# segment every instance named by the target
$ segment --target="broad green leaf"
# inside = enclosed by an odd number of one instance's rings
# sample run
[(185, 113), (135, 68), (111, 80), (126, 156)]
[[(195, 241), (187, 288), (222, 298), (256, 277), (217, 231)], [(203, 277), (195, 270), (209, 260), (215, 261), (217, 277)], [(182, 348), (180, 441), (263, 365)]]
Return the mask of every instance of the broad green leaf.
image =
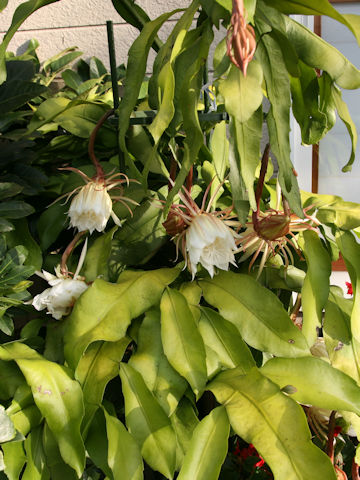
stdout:
[(0, 203), (0, 216), (10, 219), (17, 219), (22, 218), (34, 213), (34, 208), (30, 205), (22, 201), (18, 200), (14, 200), (10, 201), (5, 201)]
[(333, 225), (343, 230), (352, 230), (360, 226), (360, 205), (357, 203), (344, 201), (339, 197), (335, 197), (335, 201), (325, 206), (320, 206), (316, 214), (317, 219), (322, 223)]
[(68, 48), (57, 54), (44, 62), (43, 67), (44, 72), (49, 76), (54, 76), (58, 73), (77, 58), (84, 52), (76, 51), (77, 47), (68, 47)]
[(307, 264), (307, 271), (301, 293), (303, 319), (302, 332), (306, 339), (309, 345), (313, 345), (317, 338), (317, 328), (321, 327), (322, 323), (322, 315), (323, 309), (327, 301), (329, 293), (329, 279), (331, 272), (331, 260), (329, 255), (317, 233), (309, 230), (303, 232), (303, 236), (299, 241), (299, 245), (305, 257)]
[(263, 95), (262, 89), (263, 75), (261, 64), (258, 61), (254, 60), (249, 63), (246, 77), (236, 66), (232, 65), (228, 76), (223, 80), (219, 80), (219, 90), (224, 99), (226, 111), (236, 119), (240, 123), (246, 122), (252, 116), (262, 103)]
[(121, 364), (120, 374), (125, 402), (125, 409), (126, 423), (130, 432), (137, 442), (141, 449), (141, 453), (145, 461), (151, 468), (160, 472), (168, 479), (172, 479), (174, 474), (176, 458), (176, 439), (174, 431), (168, 418), (156, 400), (146, 386), (140, 374), (127, 364)]
[(321, 408), (332, 410), (342, 410), (351, 411), (359, 415), (360, 411), (360, 388), (351, 377), (333, 367), (327, 362), (319, 358), (313, 357), (306, 357), (302, 358), (275, 358), (271, 359), (260, 369), (261, 373), (267, 377), (282, 388), (288, 385), (295, 387), (296, 391), (291, 396), (294, 400), (304, 404), (311, 404)]
[[(199, 331), (203, 339), (205, 345), (207, 357), (208, 377), (213, 375), (212, 369), (216, 370), (239, 367), (245, 373), (255, 366), (255, 362), (248, 347), (242, 339), (237, 328), (233, 324), (226, 320), (214, 310), (206, 307), (201, 307), (201, 315), (199, 323)], [(211, 368), (210, 360), (212, 357), (216, 364)]]
[(183, 465), (179, 473), (178, 480), (186, 480), (191, 478), (193, 480), (217, 480), (219, 476), (221, 467), (227, 454), (230, 429), (229, 421), (224, 407), (217, 407), (208, 414), (199, 424), (194, 430), (193, 436), (184, 459)]
[(342, 23), (348, 27), (359, 41), (359, 24), (358, 15), (343, 15), (332, 6), (328, 0), (319, 0), (315, 3), (311, 0), (265, 0), (266, 3), (286, 14), (324, 15), (328, 16)]
[(0, 406), (0, 443), (8, 442), (9, 441), (13, 439), (16, 435), (16, 431), (13, 423), (8, 415), (5, 411), (5, 409), (1, 404)]
[(2, 42), (0, 45), (0, 84), (6, 80), (6, 75), (5, 56), (6, 50), (12, 38), (21, 25), (26, 19), (29, 16), (35, 11), (40, 8), (46, 5), (53, 3), (59, 0), (29, 0), (22, 3), (17, 7), (13, 16), (11, 25), (4, 37)]
[(161, 315), (161, 337), (165, 354), (173, 368), (183, 376), (190, 384), (197, 397), (203, 392), (207, 380), (206, 367), (206, 358), (204, 345), (193, 316), (185, 297), (177, 290), (168, 288), (163, 294), (160, 305)]
[(24, 444), (26, 455), (26, 459), (27, 461), (25, 469), (21, 478), (24, 480), (50, 480), (49, 472), (46, 466), (46, 462), (45, 455), (42, 442), (43, 426), (39, 426), (32, 430), (27, 437)]
[(6, 7), (8, 3), (8, 0), (0, 0), (0, 12), (4, 10)]
[(93, 282), (96, 278), (100, 277), (105, 280), (109, 280), (108, 269), (108, 262), (111, 251), (113, 237), (119, 226), (115, 226), (110, 231), (103, 234), (97, 238), (87, 251), (83, 269), (81, 274), (85, 276), (87, 282)]
[(82, 425), (82, 429), (85, 433), (96, 410), (102, 402), (103, 396), (107, 383), (118, 375), (120, 363), (127, 347), (130, 342), (130, 338), (126, 337), (119, 341), (109, 343), (100, 341), (91, 344), (82, 357), (76, 369), (75, 376), (82, 388), (85, 408), (85, 414)]
[(13, 231), (15, 227), (14, 226), (12, 223), (2, 218), (0, 218), (0, 233), (7, 233)]
[[(212, 181), (211, 187), (209, 192), (210, 198), (214, 195), (216, 190), (223, 181), (229, 165), (229, 142), (227, 138), (227, 126), (225, 121), (221, 121), (215, 125), (210, 143), (210, 148), (212, 155), (212, 163), (211, 178), (206, 182)], [(214, 201), (213, 208), (215, 209), (216, 205), (216, 201), (221, 195), (224, 189), (221, 187), (218, 192)]]
[(108, 450), (109, 444), (107, 435), (106, 424), (103, 409), (99, 408), (93, 417), (85, 439), (86, 450), (93, 463), (99, 468), (101, 469), (108, 479), (112, 480), (113, 478), (112, 472), (108, 464)]
[(5, 82), (0, 85), (0, 112), (4, 114), (20, 108), (32, 99), (46, 92), (48, 87), (40, 84), (22, 80), (13, 80), (11, 81)]
[[(297, 180), (293, 170), (293, 166), (290, 160), (290, 145), (289, 141), (290, 127), (290, 84), (289, 77), (280, 47), (275, 39), (270, 36), (265, 34), (262, 37), (257, 47), (257, 57), (262, 64), (268, 97), (271, 106), (267, 118), (271, 148), (277, 160), (279, 168), (279, 173), (278, 177), (282, 192), (287, 199), (291, 208), (298, 216), (303, 217), (300, 197)], [(267, 27), (263, 22), (258, 22), (256, 26), (260, 29), (260, 33), (264, 33)]]
[(80, 476), (85, 466), (85, 452), (83, 442), (80, 435), (80, 425), (84, 412), (82, 392), (79, 384), (71, 378), (65, 368), (52, 362), (47, 361), (36, 352), (24, 344), (14, 342), (2, 346), (0, 350), (0, 359), (5, 360), (15, 360), (24, 375), (27, 382), (31, 388), (35, 403), (45, 418), (58, 444), (62, 457)]
[(116, 342), (125, 337), (127, 329), (132, 319), (137, 317), (159, 302), (164, 288), (179, 275), (179, 269), (160, 269), (152, 271), (126, 271), (120, 275), (118, 284), (113, 284), (97, 279), (78, 300), (68, 321), (65, 336), (65, 355), (69, 365), (75, 369), (82, 355), (90, 343), (100, 340)]
[(26, 459), (24, 450), (23, 446), (23, 442), (12, 442), (5, 444), (1, 447), (3, 451), (5, 467), (4, 471), (8, 479), (9, 480), (19, 480), (21, 472), (23, 469)]
[(340, 90), (334, 86), (332, 90), (332, 96), (339, 116), (345, 125), (348, 131), (351, 141), (352, 146), (350, 158), (347, 163), (342, 169), (343, 172), (351, 171), (352, 165), (355, 159), (355, 155), (357, 144), (357, 139), (358, 139), (356, 127), (350, 115), (347, 104), (342, 100), (342, 95)]
[(301, 60), (311, 67), (320, 69), (328, 73), (338, 86), (347, 89), (355, 89), (360, 87), (360, 71), (352, 64), (337, 49), (326, 42), (314, 33), (305, 27), (289, 17), (284, 16), (286, 28), (286, 32), (289, 39), (293, 44)]
[[(167, 177), (168, 179), (169, 173), (161, 157), (158, 152), (152, 153), (153, 146), (151, 142), (150, 137), (146, 132), (144, 127), (140, 125), (132, 125), (127, 137), (127, 146), (130, 153), (139, 161), (144, 165), (148, 162), (148, 167), (149, 171), (157, 174), (161, 174)], [(150, 155), (153, 155), (152, 159), (149, 161)]]
[(62, 97), (57, 97), (53, 98), (50, 98), (41, 103), (37, 109), (28, 125), (27, 134), (33, 133), (36, 129), (40, 128), (46, 124), (52, 122), (57, 116), (68, 108), (71, 103), (69, 99)]
[(249, 198), (250, 205), (253, 210), (256, 210), (256, 204), (254, 190), (255, 173), (260, 161), (260, 143), (262, 136), (263, 116), (261, 107), (245, 122), (243, 124), (235, 119), (233, 123), (233, 128), (235, 135), (234, 140), (237, 152), (236, 159), (238, 163), (238, 167), (244, 182)]
[(152, 309), (146, 313), (138, 332), (137, 346), (136, 353), (132, 355), (128, 363), (132, 367), (141, 374), (149, 390), (153, 393), (164, 410), (169, 416), (173, 413), (177, 406), (187, 387), (187, 383), (173, 368), (170, 364), (164, 353), (161, 338), (161, 331), (160, 314), (159, 310)]
[(2, 201), (5, 197), (6, 198), (14, 196), (18, 194), (23, 190), (23, 186), (17, 184), (12, 182), (0, 182), (0, 198)]
[(175, 412), (170, 417), (171, 422), (175, 432), (177, 441), (176, 462), (176, 470), (180, 470), (184, 456), (187, 451), (195, 429), (199, 422), (195, 408), (191, 401), (185, 396), (181, 400)]
[(212, 279), (203, 279), (199, 283), (203, 291), (204, 297), (207, 302), (218, 309), (221, 316), (236, 326), (245, 342), (259, 350), (271, 353), (278, 356), (298, 357), (307, 355), (309, 351), (305, 338), (299, 330), (290, 319), (277, 296), (264, 287), (260, 286), (256, 280), (246, 274), (236, 274), (232, 272), (221, 272)]
[(138, 446), (134, 439), (119, 419), (108, 414), (104, 408), (103, 411), (105, 416), (108, 442), (108, 463), (113, 475), (113, 480), (141, 480), (143, 477), (143, 463), (139, 447)]
[(337, 369), (342, 371), (353, 378), (360, 384), (360, 344), (352, 337), (351, 330), (351, 325), (350, 321), (353, 304), (353, 299), (344, 299), (342, 288), (333, 286), (330, 289), (329, 299), (325, 307), (325, 313), (323, 329), (325, 341), (331, 364)]
[(25, 382), (24, 378), (16, 364), (11, 362), (0, 360), (0, 376), (1, 380), (0, 385), (0, 400), (3, 401), (7, 400), (13, 397), (15, 393), (17, 388)]
[(43, 441), (43, 446), (46, 458), (46, 464), (49, 471), (51, 480), (77, 480), (80, 475), (78, 474), (64, 462), (59, 450), (58, 445), (55, 438), (47, 424), (45, 422), (44, 426)]
[(255, 369), (246, 375), (242, 375), (238, 368), (219, 374), (209, 387), (220, 403), (224, 404), (232, 427), (237, 434), (245, 441), (253, 444), (259, 453), (270, 467), (274, 476), (278, 480), (308, 480), (312, 478), (335, 480), (336, 475), (329, 457), (312, 443), (311, 436), (303, 410), (296, 402), (280, 391), (279, 387), (262, 375)]

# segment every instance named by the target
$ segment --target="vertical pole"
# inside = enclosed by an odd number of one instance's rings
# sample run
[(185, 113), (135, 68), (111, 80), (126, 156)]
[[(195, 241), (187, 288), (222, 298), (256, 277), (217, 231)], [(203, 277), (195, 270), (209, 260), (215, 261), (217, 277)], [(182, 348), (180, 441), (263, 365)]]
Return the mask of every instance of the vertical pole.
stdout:
[(113, 95), (113, 101), (115, 111), (119, 106), (119, 92), (117, 78), (116, 65), (115, 46), (114, 42), (113, 21), (106, 21), (107, 28), (108, 48), (109, 52), (110, 66), (111, 76)]

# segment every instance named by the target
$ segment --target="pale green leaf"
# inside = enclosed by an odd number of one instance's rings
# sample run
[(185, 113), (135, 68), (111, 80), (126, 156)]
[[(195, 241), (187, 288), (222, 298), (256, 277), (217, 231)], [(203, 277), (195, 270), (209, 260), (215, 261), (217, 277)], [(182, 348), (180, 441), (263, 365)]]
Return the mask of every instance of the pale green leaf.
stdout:
[(97, 238), (87, 251), (83, 269), (81, 273), (85, 277), (87, 282), (93, 282), (96, 278), (100, 277), (105, 280), (109, 280), (108, 275), (108, 262), (111, 251), (113, 237), (119, 226), (115, 226), (109, 231)]
[(224, 407), (217, 407), (208, 414), (199, 424), (195, 429), (184, 460), (183, 465), (179, 473), (178, 480), (217, 480), (219, 476), (221, 467), (227, 454), (230, 429), (229, 421)]
[(6, 412), (4, 407), (0, 404), (0, 443), (8, 442), (14, 438), (16, 434), (16, 431), (14, 425), (12, 421)]
[(238, 368), (219, 374), (209, 387), (220, 403), (224, 404), (232, 427), (237, 434), (245, 441), (253, 444), (259, 453), (269, 465), (276, 480), (300, 480), (319, 479), (336, 480), (336, 475), (329, 457), (312, 443), (311, 436), (303, 410), (296, 402), (280, 391), (279, 387), (262, 375), (255, 369), (246, 375), (242, 375)]
[(161, 312), (161, 337), (165, 354), (173, 368), (183, 376), (189, 383), (198, 397), (201, 394), (205, 386), (207, 379), (206, 370), (205, 351), (202, 339), (186, 299), (179, 291), (168, 288), (164, 293), (162, 297), (160, 306)]
[(176, 439), (175, 434), (169, 419), (152, 394), (147, 388), (140, 374), (127, 364), (122, 364), (120, 371), (123, 393), (125, 401), (125, 408), (126, 424), (130, 432), (137, 442), (141, 450), (142, 455), (144, 459), (152, 469), (157, 470), (170, 480), (173, 476), (175, 468), (176, 456)]
[(245, 342), (259, 350), (271, 353), (278, 356), (303, 356), (309, 353), (305, 338), (299, 330), (290, 319), (277, 296), (264, 287), (260, 286), (256, 280), (245, 274), (236, 274), (232, 272), (221, 272), (212, 279), (203, 279), (199, 283), (203, 290), (205, 300), (218, 309), (221, 316), (236, 326)]
[(83, 353), (91, 342), (101, 340), (115, 342), (125, 337), (127, 329), (132, 319), (139, 316), (158, 302), (166, 285), (172, 282), (179, 274), (179, 269), (160, 269), (152, 271), (125, 271), (119, 278), (118, 284), (113, 284), (97, 279), (78, 300), (68, 321), (65, 336), (65, 355), (70, 366), (76, 367)]
[(12, 442), (5, 444), (1, 447), (3, 451), (5, 467), (4, 471), (8, 479), (9, 480), (19, 480), (21, 472), (26, 461), (26, 458), (23, 445), (23, 442)]

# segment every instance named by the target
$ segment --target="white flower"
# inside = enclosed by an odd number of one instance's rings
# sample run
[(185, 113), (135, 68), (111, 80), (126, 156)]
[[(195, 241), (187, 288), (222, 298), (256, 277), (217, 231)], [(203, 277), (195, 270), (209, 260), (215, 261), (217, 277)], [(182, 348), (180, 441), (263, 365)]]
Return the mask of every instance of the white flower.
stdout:
[(35, 309), (39, 311), (47, 309), (47, 313), (52, 315), (52, 317), (58, 320), (69, 314), (73, 305), (80, 296), (88, 287), (84, 280), (67, 278), (63, 276), (58, 272), (56, 276), (43, 270), (43, 276), (48, 282), (51, 287), (46, 289), (41, 293), (35, 296), (32, 303)]
[(213, 278), (215, 266), (223, 270), (228, 270), (230, 263), (236, 266), (234, 253), (237, 249), (234, 238), (234, 231), (228, 227), (221, 218), (215, 216), (209, 213), (202, 213), (192, 217), (191, 222), (185, 233), (186, 239), (186, 247), (191, 273), (195, 276), (198, 262), (208, 271)]
[(112, 201), (104, 182), (98, 181), (91, 181), (84, 185), (80, 190), (73, 198), (68, 212), (70, 219), (70, 226), (76, 228), (80, 231), (84, 231), (89, 230), (90, 234), (95, 230), (102, 232), (105, 228), (110, 216), (111, 216), (116, 224), (121, 226), (121, 223), (119, 219), (112, 210)]

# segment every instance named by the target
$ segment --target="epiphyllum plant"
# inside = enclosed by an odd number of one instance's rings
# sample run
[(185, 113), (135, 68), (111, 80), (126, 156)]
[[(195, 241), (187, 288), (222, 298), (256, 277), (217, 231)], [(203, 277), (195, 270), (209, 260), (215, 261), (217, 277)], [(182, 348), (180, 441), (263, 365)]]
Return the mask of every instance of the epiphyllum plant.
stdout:
[[(105, 228), (108, 221), (111, 216), (116, 225), (121, 226), (121, 221), (113, 211), (112, 206), (114, 200), (123, 204), (129, 211), (132, 216), (132, 212), (126, 202), (138, 205), (138, 203), (131, 199), (122, 195), (123, 190), (122, 183), (129, 185), (130, 181), (126, 175), (120, 172), (106, 177), (102, 167), (94, 152), (94, 145), (96, 136), (98, 131), (109, 116), (113, 114), (115, 110), (111, 109), (104, 114), (95, 127), (90, 137), (88, 152), (96, 170), (95, 176), (91, 178), (78, 169), (71, 167), (62, 168), (65, 170), (69, 170), (79, 174), (85, 181), (87, 185), (78, 187), (65, 196), (69, 199), (72, 195), (76, 194), (72, 199), (68, 213), (70, 220), (70, 226), (76, 228), (79, 232), (88, 231), (91, 233), (95, 230), (102, 232)], [(109, 190), (117, 190), (121, 194), (110, 197)]]
[[(244, 252), (243, 261), (253, 254), (253, 257), (249, 264), (249, 271), (258, 257), (262, 252), (262, 256), (259, 267), (258, 275), (259, 277), (266, 262), (270, 256), (280, 253), (284, 261), (286, 267), (293, 262), (293, 254), (289, 247), (294, 248), (300, 255), (300, 251), (294, 234), (306, 230), (318, 231), (314, 226), (320, 224), (315, 218), (308, 215), (307, 212), (311, 207), (304, 208), (304, 218), (302, 219), (291, 212), (287, 201), (282, 194), (277, 182), (277, 204), (275, 209), (270, 208), (264, 211), (260, 210), (260, 202), (264, 184), (268, 163), (270, 146), (268, 144), (265, 149), (262, 159), (259, 178), (255, 195), (257, 207), (253, 212), (251, 217), (251, 221), (247, 223), (247, 229), (240, 235), (241, 246), (240, 250)], [(279, 209), (281, 196), (284, 210)]]
[(215, 267), (228, 271), (230, 263), (236, 266), (234, 255), (237, 249), (236, 240), (237, 234), (231, 227), (235, 225), (239, 226), (239, 222), (233, 220), (232, 207), (221, 211), (210, 210), (218, 192), (217, 188), (206, 205), (211, 184), (206, 188), (200, 208), (191, 197), (191, 178), (187, 183), (187, 188), (183, 187), (179, 197), (182, 203), (172, 205), (167, 218), (163, 225), (167, 233), (172, 236), (176, 244), (177, 253), (180, 249), (194, 280), (199, 262), (208, 272), (212, 278), (215, 272)]

